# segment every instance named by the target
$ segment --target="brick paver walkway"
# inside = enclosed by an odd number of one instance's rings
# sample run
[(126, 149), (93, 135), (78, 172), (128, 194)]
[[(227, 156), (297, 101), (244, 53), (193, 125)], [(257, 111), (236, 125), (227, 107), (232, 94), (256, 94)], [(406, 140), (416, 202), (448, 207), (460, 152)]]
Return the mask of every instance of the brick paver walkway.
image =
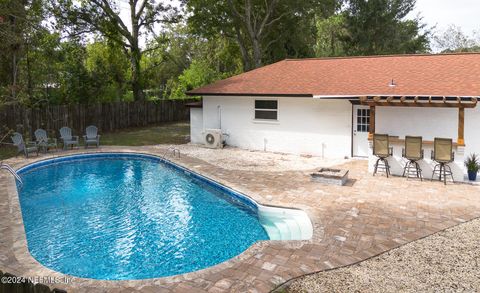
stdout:
[[(267, 292), (289, 279), (305, 274), (355, 263), (406, 243), (480, 216), (480, 187), (464, 184), (451, 184), (446, 186), (438, 182), (422, 182), (400, 178), (373, 177), (367, 173), (367, 162), (362, 160), (347, 161), (339, 167), (349, 169), (351, 181), (347, 187), (327, 186), (310, 182), (308, 172), (257, 172), (222, 169), (199, 159), (183, 156), (174, 162), (207, 176), (246, 194), (262, 204), (301, 208), (308, 213), (314, 225), (314, 235), (311, 241), (266, 241), (256, 244), (236, 258), (208, 269), (172, 277), (133, 281), (102, 281), (74, 278), (70, 284), (59, 284), (55, 287), (75, 291), (102, 292), (106, 291), (127, 292), (138, 290), (149, 292), (218, 292), (233, 291)], [(12, 178), (2, 171), (0, 178), (0, 270), (24, 276), (64, 276), (42, 266), (31, 257), (27, 249), (16, 189)], [(160, 147), (146, 147), (124, 148), (104, 147), (99, 151), (123, 151), (142, 152), (161, 155), (164, 150)], [(7, 161), (16, 167), (38, 159), (15, 158)]]

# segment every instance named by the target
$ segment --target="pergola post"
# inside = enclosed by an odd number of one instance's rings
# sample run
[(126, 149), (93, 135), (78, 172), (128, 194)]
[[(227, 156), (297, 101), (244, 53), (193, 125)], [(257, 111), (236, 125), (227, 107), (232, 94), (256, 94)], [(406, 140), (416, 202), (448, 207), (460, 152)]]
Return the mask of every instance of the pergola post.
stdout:
[(368, 139), (373, 139), (373, 135), (375, 132), (375, 106), (370, 106), (370, 108), (369, 115), (370, 113), (369, 120), (369, 128)]
[(465, 111), (464, 107), (459, 107), (458, 116), (458, 135), (457, 144), (461, 146), (464, 146), (465, 142), (464, 141), (464, 121)]

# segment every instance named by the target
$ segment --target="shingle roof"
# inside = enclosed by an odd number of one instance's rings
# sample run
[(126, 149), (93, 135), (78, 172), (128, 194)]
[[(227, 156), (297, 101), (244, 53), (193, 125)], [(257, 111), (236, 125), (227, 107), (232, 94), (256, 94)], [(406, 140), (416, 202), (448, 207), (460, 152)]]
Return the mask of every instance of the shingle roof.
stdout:
[[(480, 96), (480, 53), (460, 53), (459, 54), (407, 55), (333, 58), (305, 59), (288, 59), (207, 85), (186, 93), (190, 95), (244, 95), (289, 96), (360, 96), (364, 95), (447, 96)], [(389, 86), (393, 78), (396, 87)]]

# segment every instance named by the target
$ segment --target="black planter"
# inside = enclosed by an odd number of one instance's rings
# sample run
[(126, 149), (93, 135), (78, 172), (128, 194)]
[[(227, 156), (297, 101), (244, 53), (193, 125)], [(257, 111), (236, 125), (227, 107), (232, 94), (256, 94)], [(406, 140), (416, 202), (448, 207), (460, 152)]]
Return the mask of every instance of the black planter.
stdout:
[(477, 173), (477, 171), (468, 171), (468, 177), (470, 181), (476, 181)]

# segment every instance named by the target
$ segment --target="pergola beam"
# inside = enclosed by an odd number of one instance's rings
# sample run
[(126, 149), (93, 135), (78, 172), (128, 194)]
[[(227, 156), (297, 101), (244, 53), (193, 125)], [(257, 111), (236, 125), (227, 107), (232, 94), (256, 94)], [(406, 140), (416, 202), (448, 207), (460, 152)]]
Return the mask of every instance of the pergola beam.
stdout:
[[(460, 97), (456, 97), (455, 100), (450, 100), (445, 96), (439, 97), (435, 100), (430, 96), (414, 96), (413, 99), (409, 99), (405, 96), (399, 96), (395, 97), (391, 96), (383, 96), (385, 97), (375, 96), (370, 98), (365, 96), (359, 98), (360, 104), (370, 106), (386, 106), (391, 107), (395, 106), (406, 107), (435, 107), (458, 108), (472, 108), (476, 107), (477, 103), (477, 98), (473, 97), (468, 100), (464, 100)], [(426, 97), (429, 100), (425, 100)]]

